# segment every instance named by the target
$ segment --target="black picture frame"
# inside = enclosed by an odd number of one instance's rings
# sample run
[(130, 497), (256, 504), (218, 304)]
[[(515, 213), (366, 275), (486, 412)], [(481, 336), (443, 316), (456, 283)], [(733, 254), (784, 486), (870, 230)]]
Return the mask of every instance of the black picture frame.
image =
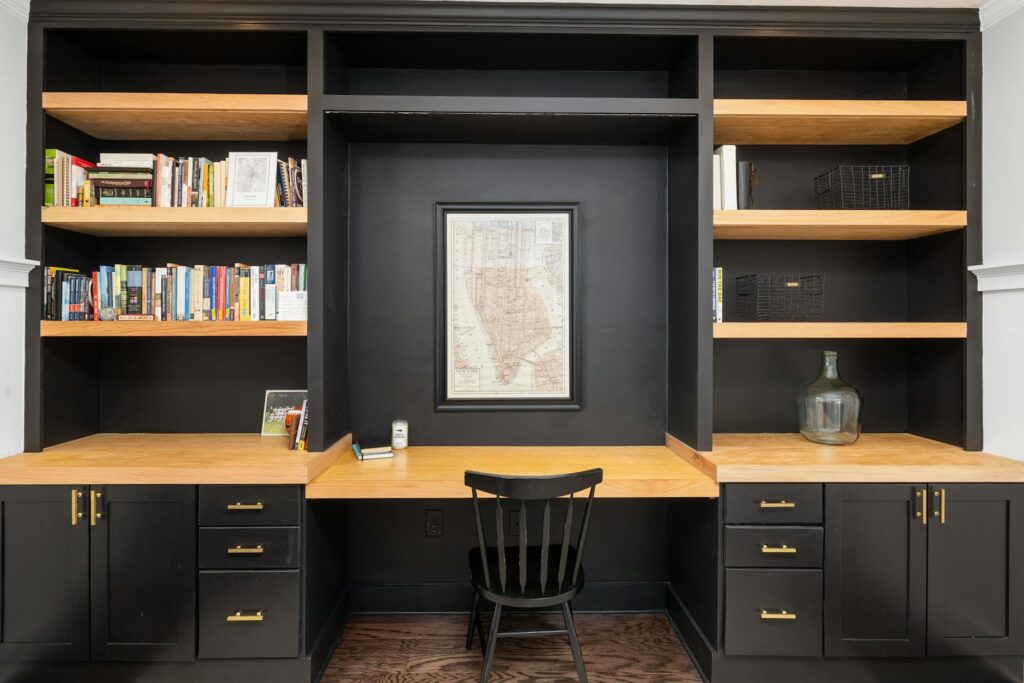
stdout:
[[(435, 206), (435, 401), (435, 409), (440, 412), (451, 411), (539, 411), (582, 410), (581, 369), (582, 347), (580, 333), (581, 307), (580, 258), (581, 250), (579, 202), (471, 202), (437, 202)], [(569, 214), (569, 281), (570, 361), (568, 398), (548, 399), (527, 398), (523, 399), (449, 399), (447, 388), (447, 336), (446, 227), (448, 213), (544, 213), (565, 212)]]

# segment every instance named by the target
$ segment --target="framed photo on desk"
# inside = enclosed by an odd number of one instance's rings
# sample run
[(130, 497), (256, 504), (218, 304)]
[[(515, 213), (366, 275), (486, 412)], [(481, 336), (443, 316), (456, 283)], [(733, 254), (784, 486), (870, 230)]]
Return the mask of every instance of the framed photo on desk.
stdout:
[(579, 207), (577, 203), (525, 204), (438, 204), (436, 210), (436, 298), (437, 358), (436, 377), (438, 410), (540, 410), (579, 409)]

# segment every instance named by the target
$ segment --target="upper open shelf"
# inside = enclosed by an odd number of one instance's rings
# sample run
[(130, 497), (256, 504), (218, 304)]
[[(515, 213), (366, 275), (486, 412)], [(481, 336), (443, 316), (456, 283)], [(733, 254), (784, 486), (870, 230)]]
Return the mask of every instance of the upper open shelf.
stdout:
[(47, 207), (42, 210), (42, 223), (74, 232), (103, 237), (293, 237), (306, 235), (307, 209), (292, 207), (258, 208), (238, 207), (155, 207), (101, 206), (87, 208)]
[(40, 321), (40, 337), (304, 337), (307, 333), (307, 321), (266, 321)]
[(903, 145), (912, 143), (958, 124), (968, 115), (966, 101), (842, 100), (715, 99), (714, 104), (714, 142), (718, 144), (765, 145)]
[(967, 211), (902, 210), (716, 210), (714, 214), (714, 238), (725, 240), (905, 240), (928, 236), (964, 228), (967, 223)]
[(725, 322), (714, 324), (713, 335), (715, 339), (954, 339), (967, 337), (967, 324), (959, 322)]
[(303, 95), (224, 94), (101, 92), (43, 92), (42, 107), (51, 116), (93, 137), (105, 140), (232, 140), (265, 141), (300, 140), (306, 138), (307, 122), (307, 97)]

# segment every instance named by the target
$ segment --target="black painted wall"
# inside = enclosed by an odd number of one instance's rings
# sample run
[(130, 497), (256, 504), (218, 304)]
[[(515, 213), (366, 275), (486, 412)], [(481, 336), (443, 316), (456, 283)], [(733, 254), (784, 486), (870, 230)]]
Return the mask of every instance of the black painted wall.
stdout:
[[(651, 444), (663, 442), (665, 420), (666, 228), (666, 154), (663, 147), (354, 144), (351, 148), (350, 262), (351, 266), (350, 394), (353, 434), (387, 433), (392, 418), (407, 418), (413, 444)], [(582, 410), (571, 412), (434, 412), (434, 202), (579, 202), (581, 215)]]

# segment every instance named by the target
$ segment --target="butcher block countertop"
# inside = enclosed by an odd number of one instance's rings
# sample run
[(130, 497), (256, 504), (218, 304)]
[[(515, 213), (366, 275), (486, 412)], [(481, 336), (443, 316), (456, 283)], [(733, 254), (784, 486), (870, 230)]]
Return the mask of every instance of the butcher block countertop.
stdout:
[(719, 483), (761, 482), (790, 483), (808, 482), (823, 483), (836, 482), (889, 483), (1024, 482), (1024, 463), (983, 452), (970, 452), (957, 447), (906, 433), (868, 434), (861, 436), (855, 444), (844, 446), (827, 446), (811, 443), (798, 434), (715, 434), (711, 452), (696, 452), (672, 436), (666, 435), (666, 446)]

